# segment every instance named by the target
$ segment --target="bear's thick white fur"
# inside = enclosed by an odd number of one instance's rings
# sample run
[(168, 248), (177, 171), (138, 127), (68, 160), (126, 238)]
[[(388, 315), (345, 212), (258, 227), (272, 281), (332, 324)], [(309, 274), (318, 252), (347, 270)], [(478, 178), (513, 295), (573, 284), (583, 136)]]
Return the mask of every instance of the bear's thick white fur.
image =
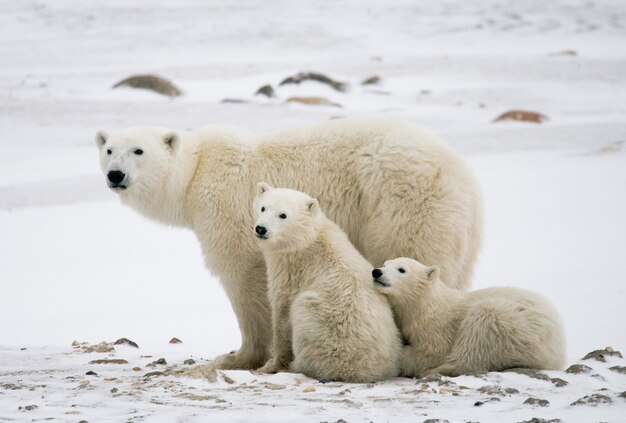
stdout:
[(481, 373), (519, 367), (542, 369), (562, 369), (565, 359), (565, 347), (564, 332), (560, 316), (548, 300), (538, 294), (521, 289), (508, 287), (490, 288), (467, 292), (448, 287), (440, 280), (438, 266), (428, 267), (412, 259), (400, 258), (385, 262), (384, 268), (373, 270), (374, 284), (389, 298), (402, 334), (409, 344), (403, 347), (400, 365), (402, 375), (416, 377), (437, 373), (449, 376), (456, 376), (467, 373)]
[(313, 378), (351, 382), (369, 382), (397, 376), (401, 341), (388, 300), (369, 282), (372, 267), (350, 242), (341, 228), (324, 216), (316, 200), (301, 192), (288, 189), (274, 189), (262, 182), (254, 206), (256, 236), (266, 262), (268, 278), (268, 291), (272, 310), (273, 330), (273, 346), (272, 357), (260, 371), (273, 372), (289, 368)]
[(167, 224), (190, 228), (198, 236), (208, 269), (219, 277), (235, 311), (242, 336), (242, 346), (236, 353), (219, 356), (214, 363), (219, 368), (255, 368), (266, 362), (271, 336), (264, 261), (251, 233), (252, 221), (251, 204), (259, 181), (304, 191), (318, 199), (327, 216), (338, 224), (368, 261), (377, 266), (392, 257), (405, 256), (441, 265), (442, 277), (450, 286), (465, 288), (469, 285), (472, 271), (481, 240), (482, 224), (481, 200), (473, 177), (462, 159), (433, 135), (415, 125), (385, 119), (338, 119), (318, 125), (258, 136), (234, 127), (215, 126), (192, 132), (178, 132), (156, 127), (133, 127), (109, 134), (101, 130), (96, 136), (102, 170), (123, 172), (125, 179), (116, 185), (109, 183), (124, 203), (146, 216)]

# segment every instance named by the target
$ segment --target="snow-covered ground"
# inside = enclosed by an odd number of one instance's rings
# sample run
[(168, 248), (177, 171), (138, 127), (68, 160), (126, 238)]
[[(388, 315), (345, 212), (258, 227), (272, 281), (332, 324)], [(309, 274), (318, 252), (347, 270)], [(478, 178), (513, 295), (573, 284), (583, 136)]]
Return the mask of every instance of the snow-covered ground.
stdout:
[[(239, 334), (234, 316), (217, 280), (205, 270), (197, 242), (190, 232), (156, 225), (117, 203), (100, 173), (93, 136), (97, 129), (114, 130), (128, 125), (155, 124), (184, 129), (226, 122), (263, 132), (345, 116), (363, 115), (396, 117), (428, 126), (467, 157), (484, 191), (486, 236), (473, 287), (500, 285), (527, 287), (550, 297), (564, 315), (569, 363), (579, 362), (586, 352), (609, 345), (626, 351), (626, 246), (626, 5), (620, 0), (495, 1), (252, 1), (86, 2), (75, 0), (42, 1), (0, 1), (0, 421), (54, 418), (59, 421), (295, 421), (420, 421), (428, 419), (516, 422), (534, 417), (560, 418), (568, 422), (623, 421), (626, 414), (626, 376), (608, 368), (626, 363), (614, 356), (607, 363), (585, 360), (594, 369), (588, 374), (545, 373), (569, 381), (566, 387), (509, 372), (424, 383), (402, 378), (372, 385), (322, 384), (295, 374), (255, 375), (248, 372), (223, 372), (216, 383), (172, 375), (142, 376), (155, 370), (186, 368), (182, 361), (192, 356), (198, 363), (238, 347)], [(152, 92), (110, 87), (121, 79), (137, 73), (155, 73), (173, 80), (186, 94), (173, 100)], [(128, 364), (88, 364), (114, 353), (79, 353), (70, 345), (74, 339), (95, 343), (124, 337), (137, 341), (141, 349), (116, 346), (115, 358), (126, 358)], [(277, 88), (283, 78), (310, 69), (351, 84), (345, 94), (313, 82)], [(532, 109), (550, 117), (542, 124), (491, 121), (509, 109)], [(284, 102), (289, 96), (323, 96), (343, 107), (309, 106)], [(570, 406), (578, 398), (594, 394), (607, 395), (613, 404)], [(273, 84), (278, 97), (270, 100), (253, 94), (263, 84)], [(519, 393), (487, 393), (476, 390), (486, 384), (518, 389)], [(530, 396), (550, 401), (546, 408), (522, 403)], [(360, 81), (375, 74), (382, 78), (380, 85), (362, 86)], [(163, 356), (169, 365), (146, 369), (146, 364)], [(183, 344), (167, 344), (173, 335), (183, 340)], [(242, 103), (221, 103), (225, 98), (246, 100)]]

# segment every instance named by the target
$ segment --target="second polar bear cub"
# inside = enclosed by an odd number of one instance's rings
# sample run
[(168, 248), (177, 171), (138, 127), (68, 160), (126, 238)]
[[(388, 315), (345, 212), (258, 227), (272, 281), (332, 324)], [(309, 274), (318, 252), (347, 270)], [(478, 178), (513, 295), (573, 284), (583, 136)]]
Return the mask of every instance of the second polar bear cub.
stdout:
[(560, 317), (552, 305), (540, 295), (521, 289), (505, 287), (484, 289), (466, 292), (447, 287), (439, 278), (439, 268), (435, 266), (428, 267), (413, 259), (400, 258), (384, 262), (384, 267), (372, 270), (375, 285), (388, 296), (402, 333), (409, 344), (403, 347), (400, 362), (401, 374), (405, 376), (420, 377), (435, 373), (450, 376), (456, 376), (467, 373), (481, 373), (519, 367), (542, 369), (562, 369), (565, 359), (565, 346), (563, 329)]
[(391, 308), (385, 296), (378, 292), (370, 281), (371, 266), (350, 242), (346, 234), (320, 210), (317, 200), (304, 193), (289, 189), (273, 188), (261, 181), (254, 204), (255, 226), (254, 230), (265, 259), (268, 279), (268, 291), (272, 312), (273, 348), (270, 360), (258, 371), (271, 372), (288, 369), (314, 378), (350, 382), (370, 382), (396, 376), (401, 345), (400, 333), (395, 324)]

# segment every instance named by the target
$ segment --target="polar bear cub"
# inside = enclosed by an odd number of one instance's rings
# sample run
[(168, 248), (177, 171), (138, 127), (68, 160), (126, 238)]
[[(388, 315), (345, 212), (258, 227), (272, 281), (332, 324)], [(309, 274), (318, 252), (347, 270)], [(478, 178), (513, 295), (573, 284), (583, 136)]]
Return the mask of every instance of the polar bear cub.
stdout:
[(407, 258), (400, 258), (384, 262), (384, 267), (372, 271), (374, 285), (389, 298), (402, 334), (409, 344), (403, 347), (400, 362), (401, 374), (405, 376), (422, 377), (429, 374), (438, 373), (448, 376), (456, 376), (467, 373), (480, 373), (518, 367), (525, 367), (541, 369), (562, 369), (565, 359), (564, 333), (560, 317), (552, 305), (542, 296), (525, 290), (507, 287), (482, 289), (470, 293), (447, 287), (439, 278), (440, 271), (437, 266), (428, 267), (415, 260)]
[(268, 294), (272, 311), (273, 349), (270, 360), (258, 371), (273, 372), (288, 369), (314, 378), (350, 382), (369, 382), (396, 376), (401, 345), (400, 333), (395, 324), (391, 308), (385, 296), (378, 292), (369, 279), (371, 266), (349, 241), (347, 235), (321, 211), (317, 200), (299, 191), (275, 188), (260, 182), (254, 204), (255, 225), (254, 232), (265, 258), (268, 280)]

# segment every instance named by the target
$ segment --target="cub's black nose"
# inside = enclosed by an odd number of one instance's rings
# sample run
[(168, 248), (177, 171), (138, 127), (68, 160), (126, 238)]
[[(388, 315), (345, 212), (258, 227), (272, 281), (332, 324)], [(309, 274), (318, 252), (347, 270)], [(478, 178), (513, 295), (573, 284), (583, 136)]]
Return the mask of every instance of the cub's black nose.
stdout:
[(116, 171), (112, 171), (108, 172), (107, 176), (108, 180), (112, 183), (117, 184), (121, 183), (124, 179), (125, 178), (125, 174), (121, 171), (115, 170)]
[(380, 269), (376, 268), (377, 269), (373, 269), (372, 274), (373, 277), (375, 278), (379, 278), (383, 273)]
[(255, 230), (257, 234), (262, 236), (266, 234), (267, 233), (267, 229), (265, 227), (258, 225), (255, 228)]

